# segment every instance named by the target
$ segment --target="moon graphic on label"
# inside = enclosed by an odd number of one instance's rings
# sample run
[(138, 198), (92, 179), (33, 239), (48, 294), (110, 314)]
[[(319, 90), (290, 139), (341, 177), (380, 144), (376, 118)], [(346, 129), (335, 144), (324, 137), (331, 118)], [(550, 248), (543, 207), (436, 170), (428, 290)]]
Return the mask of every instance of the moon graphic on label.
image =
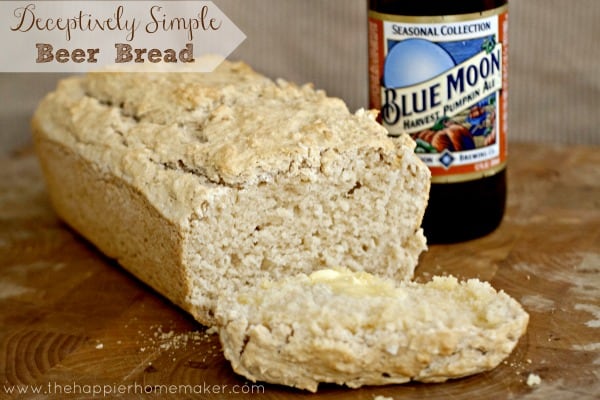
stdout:
[(387, 56), (384, 67), (383, 83), (386, 88), (400, 88), (414, 85), (431, 79), (454, 67), (456, 65), (453, 59), (448, 52), (436, 44), (422, 39), (408, 39), (400, 42), (392, 47)]

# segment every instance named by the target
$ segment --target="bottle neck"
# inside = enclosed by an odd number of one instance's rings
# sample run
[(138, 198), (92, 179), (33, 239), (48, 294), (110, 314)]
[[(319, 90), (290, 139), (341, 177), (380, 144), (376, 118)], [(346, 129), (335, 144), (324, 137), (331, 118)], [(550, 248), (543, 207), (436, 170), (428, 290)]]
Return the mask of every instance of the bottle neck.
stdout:
[(413, 1), (391, 0), (369, 0), (369, 9), (380, 13), (387, 14), (414, 16), (429, 16), (466, 14), (491, 10), (502, 6), (508, 3), (508, 0), (427, 0)]

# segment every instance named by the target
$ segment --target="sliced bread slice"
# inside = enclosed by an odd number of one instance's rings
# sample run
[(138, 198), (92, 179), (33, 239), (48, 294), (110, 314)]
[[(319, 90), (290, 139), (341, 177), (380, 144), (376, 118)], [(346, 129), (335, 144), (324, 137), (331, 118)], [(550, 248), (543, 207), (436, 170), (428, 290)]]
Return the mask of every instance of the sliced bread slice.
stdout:
[(320, 382), (330, 382), (355, 388), (365, 385), (379, 385), (412, 381), (439, 382), (493, 369), (511, 352), (526, 329), (528, 316), (519, 303), (502, 291), (498, 292), (489, 284), (475, 279), (460, 283), (455, 277), (436, 277), (429, 283), (404, 282), (399, 284), (364, 272), (357, 273), (344, 269), (329, 269), (264, 283), (258, 287), (246, 289), (235, 296), (220, 298), (216, 316), (220, 326), (219, 333), (225, 356), (231, 363), (235, 371), (249, 379), (292, 386), (315, 392)]

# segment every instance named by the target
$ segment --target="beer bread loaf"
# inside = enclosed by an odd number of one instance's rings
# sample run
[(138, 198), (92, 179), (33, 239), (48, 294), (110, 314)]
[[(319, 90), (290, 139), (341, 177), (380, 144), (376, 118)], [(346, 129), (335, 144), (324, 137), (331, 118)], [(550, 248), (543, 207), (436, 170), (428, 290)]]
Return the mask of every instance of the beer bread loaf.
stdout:
[(232, 296), (220, 298), (217, 310), (219, 332), (225, 356), (230, 360), (235, 371), (249, 379), (283, 384), (315, 392), (320, 382), (343, 384), (355, 388), (365, 385), (379, 385), (414, 381), (439, 382), (493, 369), (511, 352), (526, 329), (529, 316), (516, 301), (504, 293), (495, 291), (489, 284), (474, 280), (460, 283), (454, 277), (434, 277), (431, 282), (424, 284), (409, 282), (398, 283), (365, 273), (353, 273), (348, 269), (318, 271), (309, 275), (301, 274), (274, 282), (266, 281), (257, 287), (247, 288)]
[(214, 73), (147, 73), (101, 72), (68, 78), (42, 101), (33, 118), (34, 140), (54, 208), (61, 218), (106, 254), (204, 324), (214, 325), (214, 310), (218, 296), (232, 297), (245, 286), (252, 286), (265, 279), (276, 279), (326, 268), (345, 266), (354, 271), (367, 271), (398, 280), (411, 279), (419, 254), (427, 247), (420, 226), (429, 193), (429, 171), (413, 153), (414, 141), (404, 136), (392, 141), (371, 113), (361, 110), (352, 115), (343, 102), (311, 87), (267, 79), (244, 64), (225, 62)]

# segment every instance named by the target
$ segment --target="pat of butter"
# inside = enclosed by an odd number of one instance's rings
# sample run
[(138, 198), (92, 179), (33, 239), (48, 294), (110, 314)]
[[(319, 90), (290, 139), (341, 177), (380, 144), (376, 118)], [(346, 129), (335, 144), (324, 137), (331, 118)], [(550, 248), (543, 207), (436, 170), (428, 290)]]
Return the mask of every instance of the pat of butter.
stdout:
[(316, 271), (308, 276), (312, 284), (327, 284), (335, 293), (358, 296), (397, 296), (397, 291), (392, 283), (376, 277), (366, 272), (354, 272), (347, 270), (324, 269)]

